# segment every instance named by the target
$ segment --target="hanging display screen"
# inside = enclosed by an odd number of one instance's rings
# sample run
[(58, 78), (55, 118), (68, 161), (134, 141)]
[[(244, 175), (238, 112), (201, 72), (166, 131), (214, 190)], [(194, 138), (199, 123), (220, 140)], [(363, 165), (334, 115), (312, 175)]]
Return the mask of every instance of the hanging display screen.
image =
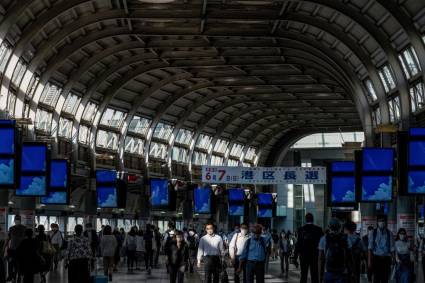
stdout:
[(408, 193), (413, 194), (425, 194), (425, 172), (423, 171), (415, 171), (413, 170), (408, 172)]
[(41, 202), (42, 204), (51, 205), (64, 205), (68, 204), (68, 193), (65, 191), (50, 191), (46, 197), (41, 197)]
[(26, 176), (21, 176), (20, 186), (17, 188), (16, 193), (17, 196), (46, 196), (47, 194), (46, 177), (44, 176), (38, 176), (24, 175)]
[(11, 186), (14, 184), (15, 180), (15, 169), (14, 158), (1, 158), (0, 156), (0, 186)]
[(115, 170), (97, 170), (96, 173), (96, 182), (104, 184), (105, 183), (116, 183), (117, 179), (117, 174)]
[(244, 205), (242, 204), (229, 204), (229, 209), (228, 211), (230, 216), (243, 216), (244, 214)]
[(228, 192), (228, 201), (231, 202), (243, 202), (245, 199), (245, 191), (242, 189), (229, 189)]
[(150, 182), (151, 204), (153, 208), (158, 208), (165, 207), (169, 206), (169, 197), (168, 180), (166, 179), (151, 179)]
[(22, 151), (21, 170), (23, 172), (34, 172), (45, 173), (47, 170), (47, 144), (29, 143), (24, 143), (22, 147)]
[(362, 168), (363, 172), (393, 171), (394, 161), (394, 150), (389, 148), (365, 148), (363, 151), (363, 161)]
[(68, 162), (65, 160), (61, 160), (57, 159), (59, 160), (51, 160), (51, 170), (50, 183), (50, 187), (63, 188), (67, 188), (68, 186)]
[(98, 186), (96, 190), (97, 194), (97, 201), (98, 207), (103, 208), (116, 208), (118, 207), (117, 194), (117, 189), (114, 187), (108, 187)]
[(392, 176), (362, 176), (362, 201), (372, 201), (377, 202), (392, 201)]
[(194, 189), (194, 213), (201, 214), (210, 214), (211, 212), (211, 198), (212, 190), (209, 188), (204, 188), (198, 187)]
[(332, 162), (331, 171), (333, 173), (353, 173), (355, 170), (355, 163), (352, 161), (339, 161), (335, 162)]
[(0, 127), (0, 155), (5, 155), (3, 154), (11, 155), (15, 154), (15, 128), (13, 127)]
[(262, 218), (271, 218), (273, 214), (272, 209), (264, 208), (258, 208), (257, 215), (257, 217)]
[(257, 193), (258, 202), (258, 206), (272, 206), (273, 204), (273, 199), (272, 194), (266, 193), (259, 193), (258, 195)]
[(409, 157), (408, 155), (409, 162), (409, 166), (425, 166), (425, 141), (410, 141), (409, 144)]
[(331, 199), (332, 203), (336, 204), (337, 203), (353, 203), (356, 201), (355, 188), (355, 177), (353, 176), (333, 176), (331, 182), (332, 189), (331, 192)]

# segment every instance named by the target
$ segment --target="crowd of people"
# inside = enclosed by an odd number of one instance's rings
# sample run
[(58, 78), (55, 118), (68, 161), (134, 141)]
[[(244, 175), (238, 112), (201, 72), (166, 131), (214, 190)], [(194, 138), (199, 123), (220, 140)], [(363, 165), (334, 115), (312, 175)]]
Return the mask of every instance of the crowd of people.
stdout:
[[(350, 221), (343, 223), (336, 219), (331, 219), (326, 230), (313, 224), (313, 214), (306, 214), (306, 224), (293, 233), (283, 230), (279, 233), (275, 230), (270, 231), (260, 224), (249, 225), (247, 224), (235, 225), (234, 230), (227, 234), (222, 231), (218, 231), (213, 223), (208, 223), (203, 231), (185, 228), (180, 231), (170, 222), (167, 231), (161, 233), (155, 225), (147, 224), (143, 229), (133, 226), (128, 233), (123, 230), (106, 225), (98, 233), (90, 223), (75, 226), (74, 235), (67, 239), (56, 224), (51, 224), (50, 231), (46, 233), (44, 225), (39, 225), (34, 229), (29, 229), (21, 223), (20, 215), (15, 216), (15, 225), (10, 228), (8, 238), (4, 245), (7, 262), (7, 273), (2, 265), (0, 269), (7, 274), (7, 281), (33, 283), (37, 273), (42, 283), (46, 282), (46, 273), (55, 272), (62, 261), (68, 270), (68, 283), (81, 283), (90, 282), (90, 275), (97, 272), (97, 266), (102, 258), (104, 276), (111, 281), (120, 264), (127, 267), (129, 275), (142, 268), (147, 274), (151, 274), (153, 268), (158, 268), (160, 254), (164, 255), (164, 261), (171, 283), (184, 283), (186, 272), (193, 273), (195, 269), (204, 270), (204, 282), (209, 283), (227, 282), (226, 267), (230, 265), (234, 270), (234, 283), (242, 283), (264, 282), (270, 259), (280, 261), (281, 276), (288, 278), (290, 264), (300, 269), (301, 275), (300, 283), (306, 283), (310, 273), (311, 283), (360, 283), (362, 274), (367, 274), (368, 282), (387, 283), (393, 280), (398, 283), (415, 283), (414, 254), (425, 264), (425, 241), (423, 236), (416, 242), (409, 240), (405, 229), (400, 228), (395, 238), (386, 225), (386, 216), (378, 216), (377, 227), (368, 227), (367, 233), (362, 238), (357, 232), (357, 225)], [(0, 278), (0, 283), (5, 281)]]

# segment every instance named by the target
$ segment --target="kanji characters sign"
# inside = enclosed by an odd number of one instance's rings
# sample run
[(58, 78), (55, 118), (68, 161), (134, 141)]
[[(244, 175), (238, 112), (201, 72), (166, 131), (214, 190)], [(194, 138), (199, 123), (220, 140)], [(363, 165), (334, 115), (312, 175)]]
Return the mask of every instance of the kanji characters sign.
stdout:
[(202, 166), (202, 182), (207, 183), (213, 183), (217, 184), (221, 183), (232, 184), (326, 184), (326, 167), (245, 167), (236, 167), (214, 166)]

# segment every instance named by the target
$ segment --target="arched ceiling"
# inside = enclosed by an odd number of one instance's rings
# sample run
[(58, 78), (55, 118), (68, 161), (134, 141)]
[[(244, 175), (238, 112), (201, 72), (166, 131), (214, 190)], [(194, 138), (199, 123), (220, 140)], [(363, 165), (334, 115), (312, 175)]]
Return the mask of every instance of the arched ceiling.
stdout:
[[(110, 106), (128, 113), (125, 125), (136, 115), (148, 117), (153, 120), (153, 127), (162, 122), (193, 130), (196, 138), (203, 132), (215, 137), (213, 143), (221, 138), (259, 148), (265, 163), (270, 152), (276, 152), (288, 133), (305, 133), (334, 130), (371, 130), (371, 112), (362, 80), (369, 78), (375, 86), (378, 97), (382, 100), (386, 97), (378, 75), (378, 67), (386, 62), (390, 63), (398, 79), (403, 104), (408, 101), (406, 85), (400, 72), (401, 66), (394, 59), (399, 51), (409, 44), (414, 46), (422, 64), (425, 60), (425, 51), (420, 34), (425, 26), (425, 1), (411, 0), (400, 1), (390, 0), (313, 0), (309, 1), (291, 0), (256, 1), (222, 0), (184, 0), (166, 1), (144, 0), (23, 0), (19, 1), (1, 0), (0, 5), (0, 38), (8, 41), (13, 48), (14, 59), (10, 60), (2, 80), (2, 98), (5, 102), (10, 83), (10, 78), (19, 57), (28, 64), (27, 74), (36, 73), (40, 75), (40, 83), (54, 82), (62, 86), (64, 98), (71, 91), (81, 95), (81, 110), (92, 100), (99, 105), (99, 112), (92, 128), (92, 135), (96, 136), (97, 125), (104, 110)], [(26, 113), (21, 109), (29, 82), (22, 81), (13, 115), (34, 117), (40, 97), (36, 95), (32, 98), (30, 111)], [(54, 109), (53, 120), (59, 120), (63, 103), (63, 98)], [(77, 130), (83, 113), (79, 110), (74, 118), (74, 126)], [(386, 103), (380, 103), (383, 114), (388, 112)], [(120, 131), (122, 140), (128, 132), (125, 126)]]

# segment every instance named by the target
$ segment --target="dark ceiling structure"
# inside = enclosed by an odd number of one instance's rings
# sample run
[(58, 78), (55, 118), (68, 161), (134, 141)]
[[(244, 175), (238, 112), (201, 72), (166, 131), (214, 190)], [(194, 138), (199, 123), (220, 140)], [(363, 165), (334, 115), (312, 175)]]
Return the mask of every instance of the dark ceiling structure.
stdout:
[[(170, 164), (176, 160), (191, 165), (217, 163), (212, 155), (217, 154), (222, 164), (233, 158), (240, 164), (274, 165), (279, 154), (294, 141), (305, 135), (318, 132), (363, 131), (369, 137), (375, 124), (396, 122), (402, 127), (407, 127), (411, 113), (409, 90), (413, 81), (422, 80), (425, 75), (420, 70), (425, 70), (425, 48), (422, 37), (425, 26), (425, 0), (419, 0), (204, 0), (24, 0), (18, 1), (0, 0), (0, 54), (1, 88), (0, 107), (16, 118), (32, 118), (34, 135), (48, 135), (55, 139), (55, 152), (61, 151), (58, 141), (62, 136), (71, 140), (72, 152), (79, 153), (82, 146), (87, 146), (92, 154), (105, 151), (115, 152), (120, 159), (120, 168), (126, 168), (123, 156), (129, 147), (132, 154), (143, 156), (146, 163), (158, 157)], [(400, 55), (404, 50), (412, 50), (419, 71), (407, 79)], [(174, 147), (182, 147), (179, 158), (173, 159)]]

